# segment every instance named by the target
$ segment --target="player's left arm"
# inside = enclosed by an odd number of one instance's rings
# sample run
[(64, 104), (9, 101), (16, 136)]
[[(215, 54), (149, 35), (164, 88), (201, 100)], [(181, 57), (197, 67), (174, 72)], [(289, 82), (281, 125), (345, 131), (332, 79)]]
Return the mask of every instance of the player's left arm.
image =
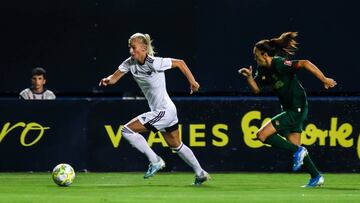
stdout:
[(171, 67), (174, 68), (179, 68), (181, 71), (186, 77), (190, 85), (190, 94), (194, 93), (192, 92), (197, 92), (199, 90), (200, 86), (196, 80), (195, 79), (192, 73), (184, 61), (179, 59), (171, 59), (172, 65)]
[(310, 72), (318, 78), (323, 84), (326, 89), (332, 88), (336, 85), (337, 85), (336, 81), (334, 79), (326, 77), (320, 69), (315, 65), (308, 60), (299, 60), (294, 64), (295, 68), (303, 68)]

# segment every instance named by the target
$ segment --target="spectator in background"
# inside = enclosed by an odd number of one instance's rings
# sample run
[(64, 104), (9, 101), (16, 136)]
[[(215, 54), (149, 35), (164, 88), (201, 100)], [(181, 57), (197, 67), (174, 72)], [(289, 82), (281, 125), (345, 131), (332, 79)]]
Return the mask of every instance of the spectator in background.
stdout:
[(20, 99), (29, 100), (52, 100), (56, 99), (56, 98), (55, 94), (51, 91), (46, 89), (44, 86), (46, 83), (46, 72), (43, 68), (39, 67), (37, 67), (32, 70), (31, 78), (31, 82), (32, 86), (21, 91), (19, 95)]

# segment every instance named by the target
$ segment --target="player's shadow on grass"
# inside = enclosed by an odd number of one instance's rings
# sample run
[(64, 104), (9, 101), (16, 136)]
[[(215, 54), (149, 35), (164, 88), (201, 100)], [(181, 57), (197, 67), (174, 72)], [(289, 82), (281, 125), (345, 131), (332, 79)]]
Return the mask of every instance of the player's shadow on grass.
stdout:
[(216, 188), (216, 187), (211, 185), (207, 185), (195, 186), (190, 184), (188, 185), (181, 185), (163, 184), (153, 184), (135, 185), (130, 185), (114, 184), (110, 184), (108, 185), (84, 185), (78, 186), (74, 185), (71, 187), (76, 187), (77, 189), (86, 188), (127, 188), (168, 188), (170, 187), (175, 188), (192, 188), (201, 189), (201, 188), (205, 189)]
[(104, 186), (106, 185), (100, 186), (94, 186), (92, 187), (103, 188), (117, 188), (115, 187), (122, 188), (130, 188), (128, 187), (137, 188), (155, 188), (153, 187), (160, 188), (166, 188), (170, 187), (175, 188), (200, 188), (198, 189), (205, 188), (214, 188), (214, 186), (206, 185), (198, 186), (190, 185), (192, 184), (186, 185), (159, 185), (153, 184), (151, 185), (114, 185)]
[(334, 187), (322, 187), (318, 189), (326, 190), (330, 190), (345, 191), (360, 191), (360, 188), (348, 188)]

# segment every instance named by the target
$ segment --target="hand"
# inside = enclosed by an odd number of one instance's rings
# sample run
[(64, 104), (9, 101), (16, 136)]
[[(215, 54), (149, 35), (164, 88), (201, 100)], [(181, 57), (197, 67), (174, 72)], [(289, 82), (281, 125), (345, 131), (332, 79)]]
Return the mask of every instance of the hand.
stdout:
[(331, 78), (326, 78), (326, 76), (323, 82), (325, 89), (333, 88), (333, 87), (337, 85), (337, 82)]
[(248, 67), (250, 68), (242, 68), (238, 70), (238, 73), (243, 75), (243, 76), (247, 77), (247, 78), (252, 76), (252, 66)]
[(105, 86), (109, 85), (110, 81), (110, 79), (106, 78), (104, 78), (100, 80), (99, 85), (100, 86)]
[(195, 80), (194, 82), (190, 84), (190, 94), (194, 94), (193, 93), (198, 91), (200, 87), (200, 86)]

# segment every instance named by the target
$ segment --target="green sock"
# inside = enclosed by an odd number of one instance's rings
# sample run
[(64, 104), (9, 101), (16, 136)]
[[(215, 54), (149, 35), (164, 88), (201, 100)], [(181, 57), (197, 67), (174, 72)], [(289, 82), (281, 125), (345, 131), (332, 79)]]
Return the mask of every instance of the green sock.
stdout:
[(298, 150), (298, 146), (293, 144), (288, 141), (284, 139), (280, 136), (278, 134), (274, 134), (270, 136), (264, 141), (264, 143), (272, 145), (274, 147), (275, 147), (291, 151), (293, 153), (294, 153)]
[(320, 174), (316, 167), (312, 161), (309, 155), (305, 156), (303, 161), (304, 163), (304, 165), (309, 173), (310, 173), (312, 179), (313, 178), (314, 178)]

